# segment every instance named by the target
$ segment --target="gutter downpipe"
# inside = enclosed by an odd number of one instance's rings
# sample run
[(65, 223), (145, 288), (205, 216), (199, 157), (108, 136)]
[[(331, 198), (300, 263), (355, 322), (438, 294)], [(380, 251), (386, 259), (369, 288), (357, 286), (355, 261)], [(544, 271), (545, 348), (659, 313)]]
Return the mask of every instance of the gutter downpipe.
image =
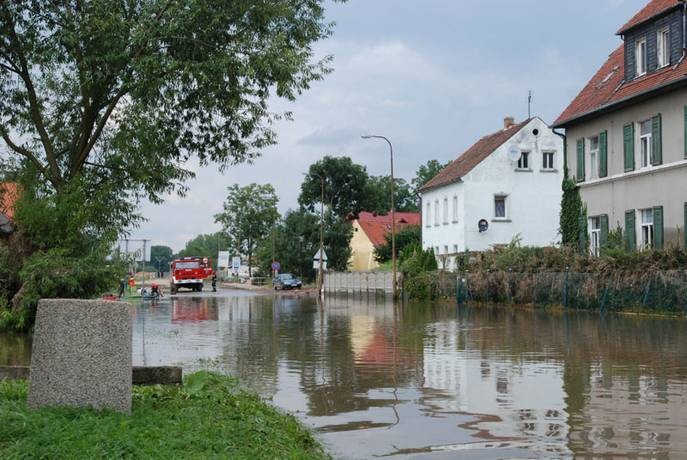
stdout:
[(687, 57), (687, 1), (683, 0), (677, 0), (682, 4), (683, 10), (683, 23), (682, 50), (682, 54), (681, 61)]
[(552, 132), (562, 138), (564, 145), (563, 153), (564, 161), (564, 174), (566, 174), (567, 170), (567, 135), (564, 133), (559, 132), (558, 133), (557, 128), (552, 128)]

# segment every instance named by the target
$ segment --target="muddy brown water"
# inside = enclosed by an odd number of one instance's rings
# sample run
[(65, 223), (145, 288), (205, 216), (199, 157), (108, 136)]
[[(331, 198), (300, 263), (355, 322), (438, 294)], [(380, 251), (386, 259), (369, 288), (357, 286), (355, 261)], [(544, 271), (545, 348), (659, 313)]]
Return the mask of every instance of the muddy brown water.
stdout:
[[(181, 365), (187, 371), (210, 369), (239, 377), (244, 385), (261, 394), (314, 429), (336, 458), (449, 458), (480, 459), (525, 458), (687, 458), (687, 324), (686, 320), (577, 313), (557, 314), (501, 308), (459, 308), (448, 305), (411, 304), (399, 309), (378, 300), (329, 299), (320, 307), (313, 298), (276, 298), (227, 291), (217, 296), (195, 297), (191, 294), (134, 307), (134, 365)], [(30, 339), (25, 336), (0, 334), (0, 365), (29, 363)]]

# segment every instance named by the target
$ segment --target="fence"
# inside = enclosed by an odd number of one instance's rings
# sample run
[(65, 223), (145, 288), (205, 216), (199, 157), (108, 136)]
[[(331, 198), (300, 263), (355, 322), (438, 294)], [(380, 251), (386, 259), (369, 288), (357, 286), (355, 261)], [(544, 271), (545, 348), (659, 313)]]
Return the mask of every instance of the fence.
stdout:
[(348, 273), (340, 272), (326, 272), (324, 279), (324, 293), (330, 295), (343, 293), (350, 294), (373, 294), (393, 295), (393, 276), (391, 272), (352, 272)]
[(687, 312), (687, 270), (668, 270), (659, 272), (641, 273), (615, 273), (611, 274), (564, 272), (520, 273), (502, 271), (474, 273), (450, 274), (455, 280), (454, 288), (442, 288), (442, 295), (455, 297), (460, 303), (472, 300), (477, 302), (545, 305), (560, 305), (571, 308), (595, 310), (624, 310), (636, 308), (674, 313)]

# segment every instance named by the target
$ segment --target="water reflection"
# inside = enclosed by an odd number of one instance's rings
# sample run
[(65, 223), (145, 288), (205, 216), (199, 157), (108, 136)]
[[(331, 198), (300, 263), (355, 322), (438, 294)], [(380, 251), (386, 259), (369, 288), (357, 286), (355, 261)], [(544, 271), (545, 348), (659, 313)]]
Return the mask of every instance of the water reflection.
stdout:
[[(249, 296), (208, 298), (187, 296), (138, 307), (134, 312), (134, 364), (180, 364), (188, 370), (209, 368), (239, 376), (246, 385), (272, 399), (280, 407), (295, 412), (318, 431), (337, 457), (360, 458), (384, 455), (443, 458), (687, 458), (687, 322), (680, 320), (570, 314), (552, 315), (539, 312), (502, 309), (460, 309), (444, 305), (413, 305), (400, 309), (372, 300), (329, 300), (321, 308), (313, 299), (279, 298)], [(9, 340), (0, 334), (0, 345)], [(14, 341), (9, 347), (21, 349)]]

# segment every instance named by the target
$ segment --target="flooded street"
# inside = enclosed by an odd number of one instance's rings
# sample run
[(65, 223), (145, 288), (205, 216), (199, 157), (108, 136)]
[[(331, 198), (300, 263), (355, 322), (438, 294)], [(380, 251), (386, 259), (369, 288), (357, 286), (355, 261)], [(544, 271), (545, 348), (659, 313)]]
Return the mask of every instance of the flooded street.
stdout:
[[(226, 295), (195, 297), (189, 294), (134, 308), (134, 365), (182, 365), (186, 371), (209, 369), (237, 376), (245, 386), (271, 399), (275, 405), (294, 413), (315, 430), (336, 458), (368, 458), (372, 457), (496, 459), (509, 458), (687, 458), (687, 323), (683, 320), (575, 313), (557, 314), (494, 308), (460, 308), (450, 305), (411, 304), (395, 311), (391, 304), (373, 300), (328, 299), (321, 309), (313, 298), (275, 298), (225, 290)], [(0, 335), (0, 365), (28, 363), (30, 350), (27, 337)]]

